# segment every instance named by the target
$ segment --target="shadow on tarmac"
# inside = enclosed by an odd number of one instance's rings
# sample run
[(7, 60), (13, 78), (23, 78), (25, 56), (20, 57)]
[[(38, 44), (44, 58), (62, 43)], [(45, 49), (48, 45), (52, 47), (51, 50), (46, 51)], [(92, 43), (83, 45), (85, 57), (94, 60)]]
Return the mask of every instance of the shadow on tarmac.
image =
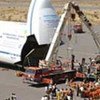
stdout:
[[(30, 87), (41, 88), (42, 87), (48, 86), (48, 84), (30, 84), (28, 86), (30, 86)], [(56, 84), (64, 84), (65, 83), (65, 81), (60, 81), (57, 83)], [(55, 84), (55, 83), (54, 84)]]
[(18, 71), (25, 71), (25, 69), (21, 66), (23, 65), (13, 64), (8, 63), (4, 62), (1, 62), (0, 60), (0, 68), (5, 68)]

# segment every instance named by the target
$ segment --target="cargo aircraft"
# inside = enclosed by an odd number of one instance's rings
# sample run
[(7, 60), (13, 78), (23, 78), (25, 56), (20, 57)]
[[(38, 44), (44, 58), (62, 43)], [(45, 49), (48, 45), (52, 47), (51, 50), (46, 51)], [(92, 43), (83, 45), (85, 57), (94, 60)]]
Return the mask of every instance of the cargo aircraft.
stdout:
[(27, 21), (26, 23), (24, 22), (4, 21), (0, 21), (0, 61), (6, 62), (15, 64), (13, 63), (21, 62), (22, 65), (24, 61), (25, 63), (25, 59), (27, 59), (27, 62), (30, 64), (34, 64), (32, 65), (37, 66), (38, 64), (39, 59), (45, 59), (49, 47), (55, 32), (57, 26), (59, 21), (59, 18), (56, 12), (51, 3), (51, 0), (32, 0), (30, 4), (27, 16)]

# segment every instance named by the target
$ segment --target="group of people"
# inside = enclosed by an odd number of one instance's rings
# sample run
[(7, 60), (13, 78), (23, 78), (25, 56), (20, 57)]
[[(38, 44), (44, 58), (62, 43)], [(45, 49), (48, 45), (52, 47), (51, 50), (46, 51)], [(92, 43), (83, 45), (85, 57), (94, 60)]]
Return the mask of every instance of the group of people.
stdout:
[[(100, 94), (96, 95), (97, 90), (99, 93), (100, 91), (100, 84), (97, 82), (87, 82), (89, 83), (82, 82), (81, 84), (77, 85), (76, 90), (77, 88), (77, 96), (81, 95), (79, 96), (84, 97), (86, 97), (90, 99), (91, 98), (92, 99), (96, 99), (94, 98), (98, 96), (98, 98), (100, 98)], [(91, 94), (95, 93), (95, 95), (94, 96)], [(97, 98), (97, 100), (98, 100), (98, 99)]]
[[(96, 97), (99, 98), (99, 99), (96, 99), (99, 100), (100, 99), (100, 94), (99, 92), (99, 94), (96, 92), (100, 91), (100, 73), (99, 75), (100, 69), (100, 63), (96, 63), (95, 59), (89, 58), (90, 59), (90, 63), (86, 63), (85, 61), (85, 57), (84, 59), (83, 57), (82, 62), (78, 68), (77, 70), (76, 68), (76, 77), (75, 75), (74, 79), (78, 78), (77, 79), (79, 78), (82, 79), (81, 82), (75, 82), (71, 81), (70, 84), (71, 84), (70, 86), (74, 87), (77, 93), (77, 97), (78, 96), (85, 98), (86, 97), (90, 99), (91, 97), (91, 100), (95, 100), (94, 98)], [(98, 94), (98, 96), (95, 95)]]
[(74, 91), (70, 88), (64, 88), (66, 89), (63, 88), (59, 89), (56, 84), (51, 85), (53, 84), (51, 84), (45, 87), (45, 94), (42, 98), (41, 100), (73, 100), (73, 93)]
[(4, 100), (17, 100), (16, 94), (14, 93), (13, 93), (10, 95), (12, 96)]
[[(92, 92), (90, 91), (97, 88), (95, 87), (100, 87), (100, 75), (98, 75), (98, 71), (100, 71), (100, 65), (99, 63), (95, 63), (97, 62), (93, 59), (88, 58), (90, 59), (90, 63), (87, 64), (85, 61), (85, 58), (82, 58), (82, 62), (81, 63), (77, 62), (78, 67), (75, 66), (76, 62), (75, 64), (75, 59), (73, 62), (74, 66), (73, 64), (73, 69), (77, 70), (76, 71), (76, 73), (78, 72), (81, 74), (79, 75), (78, 73), (78, 77), (81, 78), (83, 78), (83, 81), (78, 83), (76, 82), (78, 84), (74, 84), (77, 86), (73, 87), (72, 85), (69, 85), (73, 83), (73, 81), (71, 81), (75, 78), (77, 78), (77, 74), (76, 75), (73, 79), (70, 80), (67, 79), (66, 84), (66, 89), (62, 88), (63, 89), (58, 89), (56, 85), (57, 84), (51, 85), (51, 84), (45, 88), (45, 93), (47, 94), (43, 97), (49, 97), (46, 99), (41, 99), (44, 100), (73, 100), (73, 95), (75, 95), (74, 93), (76, 92), (76, 96), (78, 97), (85, 98), (83, 97), (86, 90), (87, 91)], [(92, 79), (91, 76), (95, 76), (94, 77), (92, 81), (86, 80), (90, 78)], [(69, 61), (68, 65), (71, 65)], [(55, 98), (57, 99), (52, 99)], [(90, 100), (90, 97), (89, 98)]]

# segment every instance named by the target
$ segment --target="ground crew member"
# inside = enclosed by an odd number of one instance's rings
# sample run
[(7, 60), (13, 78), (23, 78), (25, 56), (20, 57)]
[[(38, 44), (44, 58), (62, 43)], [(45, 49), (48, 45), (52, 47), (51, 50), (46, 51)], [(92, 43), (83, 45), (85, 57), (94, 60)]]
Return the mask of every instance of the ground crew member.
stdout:
[(16, 95), (15, 93), (12, 93), (11, 98), (11, 100), (17, 100)]

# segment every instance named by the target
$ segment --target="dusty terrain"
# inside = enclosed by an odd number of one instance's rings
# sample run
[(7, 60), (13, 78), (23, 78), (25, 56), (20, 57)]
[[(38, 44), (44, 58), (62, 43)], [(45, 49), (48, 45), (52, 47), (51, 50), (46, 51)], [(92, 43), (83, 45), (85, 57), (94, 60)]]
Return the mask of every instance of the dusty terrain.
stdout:
[[(4, 20), (11, 21), (9, 20), (16, 21), (26, 22), (27, 18), (28, 8), (31, 1), (32, 0), (26, 0), (28, 1), (24, 0), (0, 0), (0, 20)], [(92, 21), (93, 24), (100, 24), (100, 0), (73, 0), (78, 3), (80, 7), (82, 7), (84, 12), (90, 21)], [(61, 14), (61, 11), (66, 1), (67, 2), (71, 0), (52, 0), (53, 6), (55, 7), (58, 14)]]

